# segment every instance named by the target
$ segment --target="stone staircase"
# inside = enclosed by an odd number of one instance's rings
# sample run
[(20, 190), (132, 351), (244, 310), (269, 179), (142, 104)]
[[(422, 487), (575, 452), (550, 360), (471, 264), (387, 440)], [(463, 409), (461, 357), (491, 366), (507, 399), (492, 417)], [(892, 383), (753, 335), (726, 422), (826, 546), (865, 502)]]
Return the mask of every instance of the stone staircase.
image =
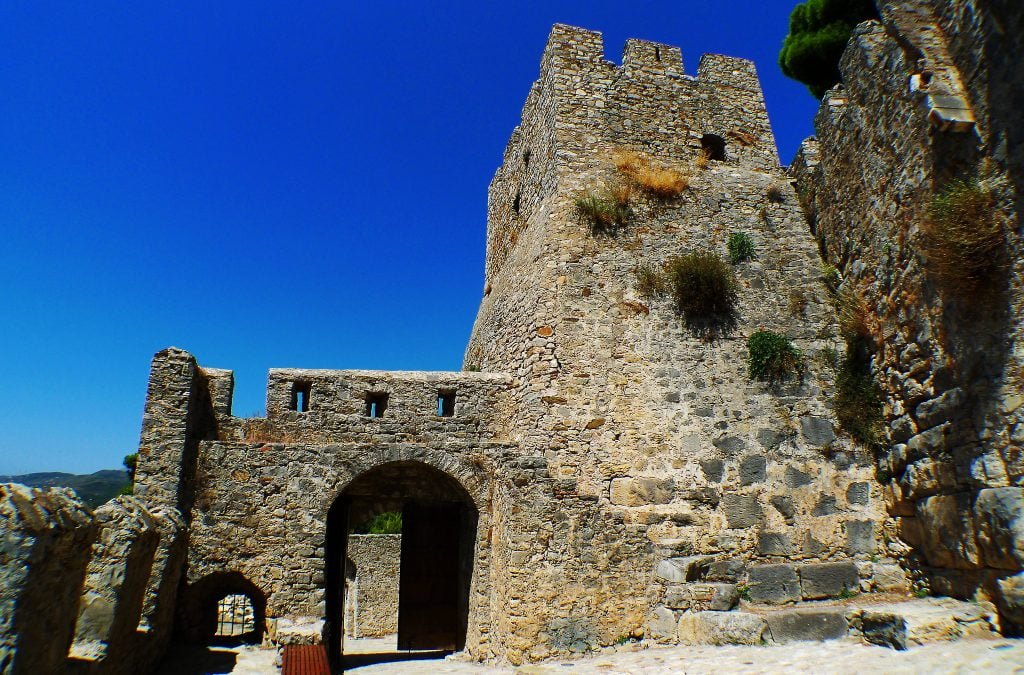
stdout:
[(754, 645), (800, 641), (851, 639), (902, 650), (915, 644), (971, 638), (996, 638), (1000, 636), (996, 610), (991, 604), (960, 601), (949, 598), (910, 598), (902, 571), (893, 563), (842, 562), (788, 563), (745, 566), (742, 561), (717, 559), (709, 555), (665, 559), (657, 565), (651, 590), (656, 602), (648, 619), (647, 634), (650, 639), (665, 644)]

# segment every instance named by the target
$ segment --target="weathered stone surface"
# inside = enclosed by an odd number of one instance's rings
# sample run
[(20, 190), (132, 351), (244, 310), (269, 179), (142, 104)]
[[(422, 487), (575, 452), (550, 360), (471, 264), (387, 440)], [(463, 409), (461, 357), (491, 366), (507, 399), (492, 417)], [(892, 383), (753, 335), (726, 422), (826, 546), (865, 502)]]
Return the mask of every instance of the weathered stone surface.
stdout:
[(672, 583), (679, 583), (696, 581), (706, 578), (713, 558), (708, 556), (691, 556), (667, 559), (659, 562), (656, 569), (656, 574), (660, 579)]
[(856, 482), (851, 484), (847, 489), (846, 496), (847, 502), (852, 505), (868, 505), (870, 500), (870, 484), (866, 482)]
[(748, 581), (749, 595), (752, 601), (773, 604), (779, 604), (799, 601), (801, 597), (800, 581), (794, 566), (785, 564), (752, 566), (748, 571)]
[(723, 495), (722, 502), (729, 528), (744, 528), (756, 526), (763, 520), (763, 513), (760, 503), (755, 496), (730, 493)]
[(187, 533), (185, 523), (177, 509), (161, 506), (149, 511), (159, 535), (159, 539), (145, 593), (141, 619), (138, 627), (141, 637), (145, 638), (134, 651), (135, 669), (141, 673), (152, 669), (166, 649), (172, 638), (175, 606), (187, 552)]
[(41, 490), (18, 484), (0, 484), (0, 672), (13, 674), (61, 673), (73, 635), (78, 603), (96, 530), (91, 513), (72, 491), (55, 489)]
[(736, 584), (710, 583), (689, 583), (679, 585), (669, 586), (666, 590), (663, 604), (667, 607), (674, 610), (701, 611), (707, 610), (726, 611), (733, 609), (740, 600)]
[(346, 615), (345, 627), (346, 635), (357, 638), (366, 637), (383, 637), (397, 632), (399, 578), (401, 554), (401, 534), (379, 535), (350, 535), (347, 556), (352, 568), (347, 570), (345, 611)]
[(1003, 569), (1018, 570), (1024, 567), (1024, 489), (1014, 487), (981, 489), (974, 504), (974, 521), (977, 527), (977, 542), (988, 566)]
[(683, 644), (695, 645), (699, 644), (722, 645), (732, 644), (751, 645), (762, 644), (767, 625), (764, 618), (755, 614), (735, 611), (729, 612), (706, 611), (705, 612), (684, 613), (680, 619), (678, 628), (679, 642)]
[(860, 579), (856, 564), (852, 562), (839, 562), (837, 563), (810, 563), (799, 566), (798, 570), (803, 598), (808, 600), (828, 598), (837, 596), (844, 592), (858, 591)]
[(844, 638), (848, 632), (848, 625), (845, 615), (845, 610), (841, 608), (830, 608), (828, 609), (799, 609), (774, 611), (766, 615), (768, 633), (772, 641), (779, 643), (798, 641), (820, 641)]
[(859, 627), (866, 641), (896, 649), (905, 649), (910, 645), (941, 641), (957, 640), (966, 637), (994, 637), (993, 622), (994, 618), (991, 606), (955, 600), (948, 598), (929, 598), (925, 599), (866, 607), (852, 612), (850, 616), (851, 623)]
[(748, 485), (765, 482), (766, 474), (766, 459), (762, 456), (747, 456), (742, 459), (740, 463), (739, 476), (741, 485)]
[(70, 652), (70, 660), (74, 670), (84, 670), (93, 662), (105, 662), (105, 669), (116, 669), (121, 664), (131, 664), (133, 638), (141, 617), (144, 598), (160, 534), (152, 516), (137, 498), (122, 495), (95, 510), (98, 534), (87, 570), (84, 590), (81, 598), (73, 643)]
[(805, 416), (800, 419), (801, 432), (811, 445), (820, 446), (830, 445), (836, 438), (831, 421), (825, 418), (813, 416)]
[(956, 495), (937, 495), (920, 500), (916, 504), (917, 517), (921, 524), (923, 550), (929, 564), (939, 567), (950, 567), (960, 569), (968, 569), (976, 567), (981, 563), (975, 536), (975, 531), (969, 495), (961, 493)]
[(1008, 618), (1014, 625), (1024, 625), (1024, 572), (998, 581), (997, 585), (998, 591), (998, 604), (1002, 615)]
[(658, 642), (665, 643), (675, 643), (678, 639), (678, 623), (677, 614), (669, 609), (662, 605), (658, 605), (653, 608), (648, 618), (646, 635)]
[(844, 528), (846, 532), (846, 551), (849, 555), (868, 554), (875, 552), (877, 544), (877, 539), (875, 535), (875, 523), (871, 521), (861, 520), (849, 520), (844, 523)]

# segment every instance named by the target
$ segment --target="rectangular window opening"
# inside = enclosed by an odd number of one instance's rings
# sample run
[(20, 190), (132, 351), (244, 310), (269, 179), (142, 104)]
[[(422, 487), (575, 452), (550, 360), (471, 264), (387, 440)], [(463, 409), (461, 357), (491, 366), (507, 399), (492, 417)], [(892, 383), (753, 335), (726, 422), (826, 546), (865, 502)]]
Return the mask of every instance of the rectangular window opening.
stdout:
[(299, 382), (297, 381), (292, 383), (291, 397), (290, 406), (291, 410), (302, 412), (308, 412), (310, 401), (311, 388), (312, 384), (309, 382)]
[(379, 418), (383, 416), (388, 404), (388, 393), (375, 393), (367, 392), (365, 401), (366, 405), (365, 410), (365, 416), (373, 418)]
[(450, 417), (454, 416), (455, 408), (455, 401), (456, 395), (455, 391), (449, 390), (443, 390), (438, 392), (437, 405), (437, 416), (446, 417)]

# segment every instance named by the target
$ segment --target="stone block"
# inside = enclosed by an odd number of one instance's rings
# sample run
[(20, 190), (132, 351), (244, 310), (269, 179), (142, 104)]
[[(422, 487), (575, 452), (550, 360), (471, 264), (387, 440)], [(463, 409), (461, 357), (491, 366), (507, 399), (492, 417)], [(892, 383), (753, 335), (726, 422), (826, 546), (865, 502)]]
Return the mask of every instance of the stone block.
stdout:
[(849, 629), (844, 608), (800, 609), (773, 611), (766, 616), (769, 635), (774, 642), (783, 643), (798, 641), (821, 641), (839, 639), (847, 636)]
[(751, 601), (772, 604), (780, 604), (799, 601), (801, 597), (800, 581), (794, 565), (785, 564), (755, 566), (748, 570), (748, 590)]
[(707, 575), (714, 558), (707, 556), (689, 556), (666, 559), (659, 562), (656, 568), (656, 576), (661, 579), (670, 583), (682, 583), (703, 580)]
[(939, 495), (926, 498), (917, 502), (915, 506), (921, 527), (922, 547), (926, 558), (932, 566), (965, 569), (977, 568), (981, 562), (977, 544), (969, 494), (962, 493), (955, 495)]
[(838, 562), (836, 563), (811, 563), (802, 565), (798, 568), (801, 582), (802, 595), (804, 599), (811, 600), (835, 597), (846, 591), (855, 591), (859, 589), (859, 576), (856, 564), (852, 562)]
[(812, 515), (818, 517), (823, 516), (832, 515), (838, 512), (836, 504), (837, 501), (835, 495), (820, 495), (812, 511)]
[(714, 583), (689, 583), (667, 587), (663, 604), (667, 607), (674, 610), (699, 611), (711, 610), (726, 611), (733, 609), (738, 602), (739, 596), (736, 584)]
[(899, 482), (904, 498), (913, 501), (942, 492), (952, 491), (956, 485), (956, 473), (952, 466), (945, 462), (931, 458), (923, 458), (908, 464)]
[(772, 496), (769, 503), (782, 515), (788, 524), (793, 522), (796, 510), (794, 502), (789, 496), (781, 495)]
[(979, 491), (974, 506), (974, 515), (977, 526), (977, 542), (988, 566), (1016, 571), (1024, 568), (1024, 489), (1016, 487), (987, 488)]
[(733, 559), (719, 560), (714, 562), (710, 565), (707, 577), (707, 581), (724, 582), (737, 582), (745, 572), (746, 566), (742, 559), (732, 558)]
[(1009, 629), (1019, 632), (1024, 627), (1024, 572), (998, 581), (997, 601), (1004, 624), (1010, 624), (1002, 626), (1005, 632)]
[(761, 523), (765, 517), (756, 496), (731, 493), (723, 495), (722, 502), (729, 528), (742, 528), (753, 527)]
[(787, 488), (795, 488), (810, 484), (814, 480), (811, 475), (792, 466), (788, 466), (785, 471), (784, 476), (784, 482)]
[(870, 498), (870, 484), (866, 482), (854, 482), (849, 485), (846, 492), (846, 498), (849, 505), (868, 505)]
[(775, 429), (767, 428), (757, 429), (755, 437), (759, 444), (768, 449), (773, 449), (789, 437), (786, 433)]
[(789, 537), (786, 533), (768, 532), (761, 531), (758, 535), (758, 551), (761, 555), (772, 556), (778, 556), (789, 555), (792, 551), (792, 545)]
[(92, 514), (71, 490), (29, 488), (19, 484), (0, 484), (0, 670), (4, 673), (64, 673), (67, 653), (73, 637), (78, 604), (96, 530)]
[(751, 455), (743, 458), (740, 463), (739, 474), (740, 484), (744, 486), (764, 482), (766, 475), (766, 469), (767, 463), (765, 457), (761, 456)]
[(678, 633), (680, 643), (690, 645), (725, 645), (729, 644), (746, 645), (759, 645), (763, 643), (767, 626), (764, 618), (755, 614), (733, 611), (728, 612), (709, 611), (701, 612), (684, 613), (679, 622)]
[(860, 620), (861, 631), (863, 639), (869, 643), (898, 650), (903, 650), (907, 649), (906, 636), (906, 626), (901, 616), (892, 612), (876, 611), (865, 611)]
[(654, 607), (648, 617), (646, 634), (650, 638), (660, 643), (673, 643), (678, 640), (677, 614), (663, 605), (659, 605)]
[(810, 444), (817, 446), (825, 446), (831, 444), (836, 438), (831, 421), (826, 418), (808, 415), (800, 418), (801, 432)]
[(937, 398), (923, 402), (916, 407), (915, 414), (919, 428), (923, 430), (931, 428), (943, 423), (954, 419), (964, 402), (966, 397), (962, 389), (954, 388), (946, 391)]
[(901, 592), (906, 593), (909, 589), (909, 585), (906, 573), (900, 565), (891, 563), (873, 563), (871, 569), (873, 585), (873, 590), (880, 592)]
[(869, 554), (874, 553), (877, 547), (877, 541), (875, 535), (875, 522), (868, 520), (851, 520), (843, 523), (846, 534), (846, 551), (848, 555)]
[(701, 468), (708, 482), (715, 483), (721, 482), (724, 471), (724, 462), (720, 459), (710, 459), (700, 461)]

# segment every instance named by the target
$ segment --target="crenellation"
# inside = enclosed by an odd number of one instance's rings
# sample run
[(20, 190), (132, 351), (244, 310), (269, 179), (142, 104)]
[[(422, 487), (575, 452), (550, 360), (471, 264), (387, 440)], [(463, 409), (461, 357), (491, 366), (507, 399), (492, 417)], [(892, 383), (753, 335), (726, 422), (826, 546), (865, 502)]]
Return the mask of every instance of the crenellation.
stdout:
[(679, 47), (644, 40), (628, 39), (625, 45), (622, 60), (622, 69), (628, 77), (642, 77), (645, 73), (655, 76), (676, 77), (681, 77), (685, 74), (682, 53)]

